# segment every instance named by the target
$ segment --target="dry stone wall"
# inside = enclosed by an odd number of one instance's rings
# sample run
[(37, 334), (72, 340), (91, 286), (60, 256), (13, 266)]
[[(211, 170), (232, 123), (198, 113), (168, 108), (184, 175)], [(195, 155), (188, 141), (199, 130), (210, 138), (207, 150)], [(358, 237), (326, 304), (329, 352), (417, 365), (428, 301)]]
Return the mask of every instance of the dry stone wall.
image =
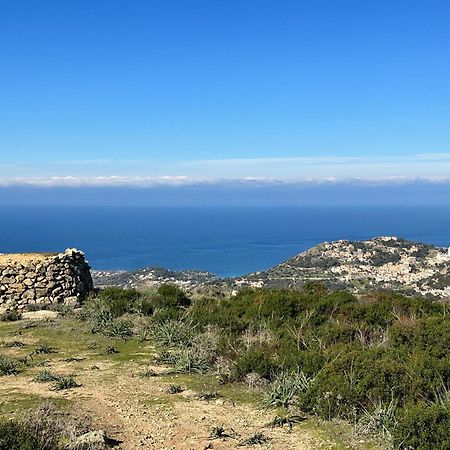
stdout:
[(76, 305), (81, 303), (93, 288), (93, 284), (90, 272), (90, 267), (84, 257), (84, 253), (75, 249), (67, 249), (64, 253), (47, 255), (41, 254), (10, 254), (0, 255), (0, 313), (12, 309), (25, 309), (29, 304), (46, 305), (67, 304)]

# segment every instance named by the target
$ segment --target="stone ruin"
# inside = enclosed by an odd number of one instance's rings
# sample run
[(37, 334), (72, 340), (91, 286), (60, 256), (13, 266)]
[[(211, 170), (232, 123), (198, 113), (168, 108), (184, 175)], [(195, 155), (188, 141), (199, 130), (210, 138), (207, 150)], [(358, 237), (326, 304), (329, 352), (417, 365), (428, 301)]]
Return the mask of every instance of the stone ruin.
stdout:
[(23, 310), (32, 305), (47, 306), (61, 304), (71, 305), (75, 306), (80, 304), (94, 288), (90, 272), (90, 267), (84, 256), (84, 252), (74, 249), (67, 249), (64, 253), (56, 254), (33, 253), (25, 254), (0, 254), (0, 313), (13, 309)]

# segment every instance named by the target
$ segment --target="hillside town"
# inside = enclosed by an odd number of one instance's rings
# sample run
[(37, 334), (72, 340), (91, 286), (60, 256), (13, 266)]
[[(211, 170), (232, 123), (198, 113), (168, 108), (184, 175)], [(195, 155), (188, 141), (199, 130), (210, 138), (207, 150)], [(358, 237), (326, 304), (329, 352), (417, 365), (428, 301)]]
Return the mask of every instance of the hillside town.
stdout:
[(192, 293), (213, 293), (232, 294), (245, 287), (256, 288), (300, 288), (310, 282), (319, 282), (331, 289), (349, 289), (356, 293), (378, 290), (394, 290), (413, 295), (422, 295), (445, 299), (450, 297), (450, 249), (445, 249), (426, 244), (408, 241), (395, 237), (378, 237), (373, 239), (362, 241), (351, 241), (343, 240), (322, 243), (266, 271), (252, 273), (244, 276), (232, 278), (221, 278), (207, 272), (185, 271), (179, 272), (156, 268), (148, 268), (132, 272), (93, 271), (94, 284), (99, 287), (111, 285), (127, 287), (150, 288), (166, 283), (173, 283)]

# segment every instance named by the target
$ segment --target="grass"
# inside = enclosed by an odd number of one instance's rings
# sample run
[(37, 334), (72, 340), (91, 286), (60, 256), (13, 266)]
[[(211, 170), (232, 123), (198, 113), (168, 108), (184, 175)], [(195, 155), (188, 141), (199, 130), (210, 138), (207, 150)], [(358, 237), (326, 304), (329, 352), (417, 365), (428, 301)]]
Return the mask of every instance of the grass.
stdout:
[(387, 448), (374, 439), (366, 438), (360, 435), (354, 435), (354, 431), (346, 422), (337, 420), (327, 421), (315, 418), (310, 418), (297, 425), (296, 429), (305, 431), (312, 434), (325, 441), (333, 443), (333, 450), (348, 450), (352, 449), (365, 450), (383, 450)]
[[(0, 410), (0, 419), (7, 419), (23, 416), (27, 411), (35, 409), (44, 402), (48, 398), (35, 394), (19, 392), (15, 390), (7, 390), (2, 390), (2, 398)], [(66, 409), (70, 406), (72, 402), (66, 398), (60, 397), (62, 398), (52, 398), (52, 402), (60, 409)]]

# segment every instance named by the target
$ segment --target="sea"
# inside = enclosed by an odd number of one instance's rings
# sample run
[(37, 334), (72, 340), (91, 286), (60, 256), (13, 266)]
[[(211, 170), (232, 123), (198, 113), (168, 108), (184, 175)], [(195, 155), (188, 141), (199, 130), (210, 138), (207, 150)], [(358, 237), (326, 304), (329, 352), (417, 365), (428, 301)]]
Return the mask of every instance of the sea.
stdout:
[(27, 252), (59, 252), (74, 247), (83, 250), (92, 267), (101, 270), (131, 270), (147, 267), (161, 267), (174, 270), (199, 270), (212, 272), (220, 276), (236, 276), (267, 269), (322, 242), (344, 239), (361, 240), (379, 236), (394, 236), (444, 247), (450, 246), (450, 207), (391, 207), (304, 207), (300, 206), (214, 207), (106, 207), (0, 206), (0, 253)]

